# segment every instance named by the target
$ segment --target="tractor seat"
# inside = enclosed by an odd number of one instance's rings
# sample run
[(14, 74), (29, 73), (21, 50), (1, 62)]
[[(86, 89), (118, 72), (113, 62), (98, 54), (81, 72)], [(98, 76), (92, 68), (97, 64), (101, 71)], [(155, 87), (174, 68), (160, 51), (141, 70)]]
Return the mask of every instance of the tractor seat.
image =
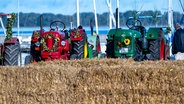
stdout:
[(146, 31), (145, 27), (143, 26), (137, 26), (135, 30), (139, 31), (142, 35), (143, 37), (145, 35)]
[(68, 39), (69, 37), (69, 33), (68, 35), (69, 31), (68, 30), (64, 30), (65, 35), (65, 39)]

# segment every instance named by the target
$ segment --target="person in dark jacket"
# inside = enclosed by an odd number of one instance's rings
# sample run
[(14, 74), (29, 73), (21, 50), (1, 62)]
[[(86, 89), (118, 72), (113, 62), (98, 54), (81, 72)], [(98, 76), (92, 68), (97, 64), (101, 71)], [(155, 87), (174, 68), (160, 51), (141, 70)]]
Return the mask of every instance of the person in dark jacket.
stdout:
[(172, 54), (174, 54), (174, 55), (178, 53), (179, 52), (183, 53), (184, 51), (184, 31), (181, 27), (179, 23), (176, 23), (175, 28), (176, 31), (175, 31), (172, 43)]

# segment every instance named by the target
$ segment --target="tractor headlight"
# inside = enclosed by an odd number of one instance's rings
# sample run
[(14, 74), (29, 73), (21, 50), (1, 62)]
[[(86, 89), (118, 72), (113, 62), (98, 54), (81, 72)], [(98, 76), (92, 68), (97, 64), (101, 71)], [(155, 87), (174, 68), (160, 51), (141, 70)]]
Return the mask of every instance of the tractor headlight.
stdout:
[(117, 43), (118, 48), (124, 47), (123, 46), (121, 42), (120, 42)]
[(64, 46), (66, 45), (66, 42), (65, 41), (61, 41), (61, 45)]
[(130, 39), (125, 39), (124, 41), (125, 45), (129, 45), (130, 43)]
[(36, 42), (35, 44), (38, 48), (40, 46), (40, 42)]

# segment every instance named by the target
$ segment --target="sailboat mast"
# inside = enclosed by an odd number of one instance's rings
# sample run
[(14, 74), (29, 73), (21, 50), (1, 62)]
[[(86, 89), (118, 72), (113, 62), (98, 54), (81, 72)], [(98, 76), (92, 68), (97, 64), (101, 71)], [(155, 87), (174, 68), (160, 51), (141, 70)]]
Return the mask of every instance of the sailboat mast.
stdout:
[(17, 27), (18, 37), (19, 35), (19, 27), (20, 29), (19, 20), (19, 12), (20, 12), (19, 8), (20, 10), (19, 5), (19, 0), (18, 1), (18, 11), (17, 16), (18, 14), (17, 21)]
[[(168, 26), (171, 28), (171, 32), (168, 33), (169, 39), (170, 39), (169, 44), (170, 47), (171, 47), (172, 42), (171, 38), (173, 29), (173, 17), (172, 4), (172, 0), (168, 0)], [(170, 55), (172, 54), (172, 49), (170, 48)]]
[[(112, 29), (112, 17), (110, 13), (109, 14), (109, 29)], [(109, 0), (109, 4), (111, 5), (111, 0)], [(110, 8), (110, 7), (109, 6), (109, 8)]]
[(80, 20), (79, 11), (79, 0), (76, 0), (76, 4), (77, 14), (77, 28), (80, 24)]
[(181, 0), (179, 0), (179, 2), (184, 13), (184, 8), (182, 3)]
[(93, 0), (94, 4), (94, 10), (95, 20), (96, 32), (98, 35), (98, 23), (96, 10), (96, 0)]
[(172, 28), (173, 28), (173, 17), (172, 4), (172, 0), (168, 0), (168, 26)]
[(184, 8), (182, 3), (181, 0), (179, 0), (179, 2), (181, 6), (183, 14), (182, 19), (181, 17), (180, 24), (184, 25), (183, 24), (184, 16)]
[[(111, 0), (106, 0), (107, 5), (109, 10), (110, 16), (110, 21), (112, 21), (115, 27), (116, 25), (116, 21), (112, 11), (111, 4)], [(110, 26), (110, 28), (111, 28), (111, 27)]]

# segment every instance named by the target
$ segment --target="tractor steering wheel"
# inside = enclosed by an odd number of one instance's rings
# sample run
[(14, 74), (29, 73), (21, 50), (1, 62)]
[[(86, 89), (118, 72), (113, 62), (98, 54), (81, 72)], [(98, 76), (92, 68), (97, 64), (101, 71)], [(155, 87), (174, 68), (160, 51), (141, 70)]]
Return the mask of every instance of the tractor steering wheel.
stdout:
[(135, 30), (140, 29), (138, 28), (142, 26), (142, 25), (141, 21), (136, 19), (131, 18), (127, 20), (126, 25), (129, 29)]
[[(52, 23), (51, 21), (50, 28), (52, 30), (59, 30), (57, 29), (61, 28), (61, 32), (62, 30), (63, 32), (66, 27), (66, 25), (61, 21), (53, 21)], [(63, 28), (62, 29), (62, 27), (63, 27)]]

